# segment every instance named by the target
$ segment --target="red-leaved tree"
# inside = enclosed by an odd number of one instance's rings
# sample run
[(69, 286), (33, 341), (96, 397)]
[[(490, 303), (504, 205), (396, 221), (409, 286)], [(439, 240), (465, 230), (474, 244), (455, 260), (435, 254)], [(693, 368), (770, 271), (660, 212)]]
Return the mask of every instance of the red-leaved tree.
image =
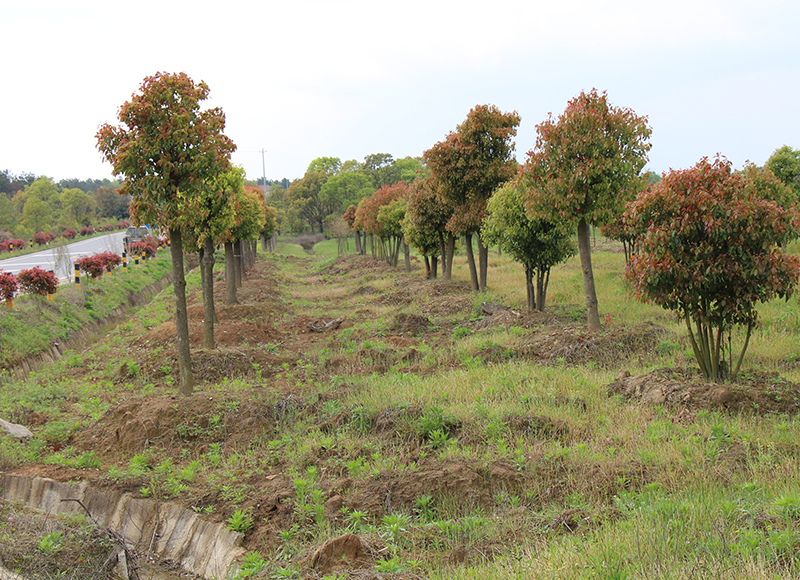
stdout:
[(651, 131), (645, 117), (638, 116), (630, 109), (611, 106), (605, 94), (593, 90), (588, 93), (584, 92), (569, 102), (564, 112), (558, 119), (549, 118), (536, 127), (538, 136), (534, 150), (530, 152), (524, 174), (528, 195), (527, 209), (530, 217), (543, 218), (555, 224), (566, 224), (577, 229), (578, 242), (587, 306), (587, 317), (590, 330), (601, 328), (591, 260), (590, 225), (599, 226), (613, 221), (622, 208), (623, 191), (631, 187), (638, 187), (641, 170), (646, 163)]
[(436, 184), (436, 190), (446, 204), (455, 208), (452, 217), (446, 227), (448, 234), (447, 260), (445, 278), (450, 280), (455, 236), (464, 236), (473, 291), (486, 290), (488, 259), (488, 250), (478, 236), (479, 264), (480, 272), (476, 269), (471, 238), (479, 231), (485, 212), (486, 202), (497, 187), (515, 174), (517, 164), (513, 157), (514, 145), (513, 140), (520, 122), (520, 117), (517, 112), (503, 113), (493, 105), (479, 105), (472, 109), (462, 123), (442, 141), (423, 153), (423, 158)]
[(32, 268), (21, 270), (17, 276), (17, 281), (22, 290), (26, 293), (38, 296), (45, 296), (55, 293), (58, 285), (58, 280), (54, 273), (44, 270), (37, 266)]
[[(757, 319), (756, 304), (774, 298), (791, 296), (800, 275), (800, 258), (785, 254), (781, 246), (799, 230), (800, 216), (794, 207), (785, 208), (770, 199), (784, 185), (771, 174), (755, 174), (751, 171), (734, 172), (729, 161), (721, 158), (711, 162), (704, 158), (691, 169), (670, 172), (626, 207), (626, 221), (636, 237), (636, 250), (625, 272), (640, 300), (652, 302), (672, 311), (685, 322), (695, 357), (704, 376), (715, 381), (729, 376), (736, 377)], [(738, 325), (745, 328), (744, 344), (735, 362), (731, 344), (731, 330)]]
[(183, 259), (182, 215), (187, 200), (200, 194), (207, 182), (230, 168), (230, 155), (235, 149), (233, 142), (224, 134), (225, 116), (220, 108), (201, 109), (202, 105), (209, 95), (209, 87), (203, 82), (196, 83), (185, 73), (157, 73), (144, 79), (138, 91), (118, 109), (119, 126), (102, 125), (97, 134), (97, 146), (112, 166), (114, 173), (125, 177), (119, 194), (132, 196), (130, 212), (134, 221), (158, 225), (169, 232), (176, 311), (177, 349), (180, 380), (179, 393), (190, 396), (194, 385), (190, 350)]

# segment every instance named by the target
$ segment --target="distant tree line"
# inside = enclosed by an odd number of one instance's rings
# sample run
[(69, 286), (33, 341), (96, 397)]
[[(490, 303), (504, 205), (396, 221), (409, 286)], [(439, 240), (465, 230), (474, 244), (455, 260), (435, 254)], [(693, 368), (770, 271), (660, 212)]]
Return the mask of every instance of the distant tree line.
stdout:
[(4, 169), (0, 174), (0, 239), (21, 238), (29, 241), (38, 233), (51, 233), (57, 236), (67, 230), (78, 230), (89, 227), (97, 229), (106, 224), (115, 224), (129, 218), (130, 196), (118, 194), (121, 183), (107, 179), (63, 179), (58, 182), (49, 177), (26, 173), (17, 176)]

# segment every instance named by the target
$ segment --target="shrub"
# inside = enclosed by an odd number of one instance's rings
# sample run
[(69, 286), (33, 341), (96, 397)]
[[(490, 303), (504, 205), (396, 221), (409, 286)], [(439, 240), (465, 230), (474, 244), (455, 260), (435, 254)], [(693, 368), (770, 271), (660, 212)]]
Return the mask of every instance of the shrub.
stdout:
[(127, 229), (132, 224), (126, 220), (122, 220), (117, 224), (116, 229), (120, 230)]
[(37, 266), (30, 269), (21, 270), (17, 277), (17, 282), (24, 292), (35, 295), (44, 296), (55, 293), (58, 283), (57, 277), (51, 272), (45, 271)]
[(61, 235), (66, 239), (73, 239), (77, 236), (77, 232), (75, 229), (71, 228), (66, 228), (62, 233)]
[(96, 255), (96, 258), (99, 259), (102, 264), (105, 271), (110, 272), (116, 267), (120, 265), (122, 260), (120, 256), (113, 252), (109, 251), (106, 251)]
[(24, 249), (26, 245), (25, 241), (21, 239), (12, 239), (8, 242), (13, 245), (13, 250), (17, 250)]
[(147, 236), (144, 241), (129, 244), (128, 251), (131, 254), (142, 254), (149, 259), (155, 256), (157, 251), (157, 243), (152, 236)]
[(91, 226), (85, 226), (80, 229), (80, 235), (83, 236), (91, 235), (95, 233), (95, 229)]
[(38, 232), (34, 234), (34, 241), (38, 246), (45, 245), (51, 241), (56, 237), (52, 233), (46, 232)]
[(12, 300), (17, 290), (17, 282), (15, 276), (12, 274), (0, 271), (0, 297), (4, 300)]
[(86, 256), (76, 260), (76, 264), (78, 264), (80, 270), (93, 278), (96, 278), (102, 275), (105, 270), (104, 264), (97, 254), (90, 256)]
[(0, 253), (4, 253), (9, 251), (10, 247), (9, 246), (10, 242), (8, 241), (0, 241)]
[[(719, 158), (712, 162), (704, 158), (692, 168), (680, 171), (672, 170), (627, 206), (625, 220), (636, 237), (636, 251), (628, 266), (626, 275), (639, 299), (652, 302), (675, 312), (685, 323), (695, 357), (705, 377), (715, 381), (725, 377), (726, 369), (731, 369), (730, 377), (735, 378), (758, 318), (756, 304), (777, 297), (790, 298), (800, 276), (800, 258), (784, 253), (781, 246), (795, 236), (800, 224), (800, 215), (785, 202), (789, 199), (787, 187), (771, 174), (751, 168), (734, 172), (728, 159)], [(746, 327), (744, 344), (736, 361), (731, 344), (731, 329), (736, 326)]]

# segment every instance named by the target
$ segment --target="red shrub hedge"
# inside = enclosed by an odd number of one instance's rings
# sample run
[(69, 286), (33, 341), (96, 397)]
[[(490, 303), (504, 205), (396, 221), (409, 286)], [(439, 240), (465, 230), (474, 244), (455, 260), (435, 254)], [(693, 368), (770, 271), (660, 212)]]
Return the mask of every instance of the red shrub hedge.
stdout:
[(35, 295), (44, 296), (55, 293), (58, 284), (58, 280), (52, 272), (46, 271), (37, 266), (32, 268), (21, 270), (17, 276), (17, 282), (24, 292)]

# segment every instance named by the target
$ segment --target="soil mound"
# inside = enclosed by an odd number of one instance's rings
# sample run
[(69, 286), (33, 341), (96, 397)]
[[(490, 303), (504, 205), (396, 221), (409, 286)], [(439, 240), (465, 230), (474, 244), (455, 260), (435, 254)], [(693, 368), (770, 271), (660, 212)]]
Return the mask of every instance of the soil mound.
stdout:
[(627, 400), (636, 401), (645, 405), (672, 405), (681, 406), (691, 409), (713, 409), (734, 412), (748, 412), (761, 415), (776, 414), (796, 414), (800, 409), (800, 385), (784, 380), (776, 374), (764, 374), (752, 375), (736, 383), (722, 384), (704, 381), (700, 376), (684, 369), (660, 369), (648, 374), (633, 376), (624, 371), (607, 388), (609, 395), (618, 395)]
[(551, 327), (547, 331), (538, 333), (524, 341), (520, 349), (526, 355), (547, 363), (563, 362), (569, 364), (585, 364), (591, 361), (601, 367), (612, 368), (640, 353), (651, 353), (667, 333), (666, 329), (653, 323), (645, 323), (631, 328), (621, 327), (612, 327), (597, 331), (590, 331), (584, 326), (567, 326)]

